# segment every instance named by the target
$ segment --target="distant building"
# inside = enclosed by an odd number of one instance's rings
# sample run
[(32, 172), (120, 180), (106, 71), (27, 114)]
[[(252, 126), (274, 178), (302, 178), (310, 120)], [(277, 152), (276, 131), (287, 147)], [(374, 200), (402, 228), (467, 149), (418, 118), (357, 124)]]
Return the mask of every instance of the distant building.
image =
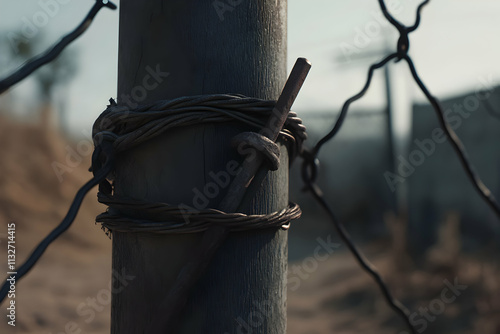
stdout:
[[(450, 144), (441, 129), (434, 111), (428, 104), (413, 106), (412, 129), (409, 146), (405, 154), (394, 157), (395, 167), (391, 162), (386, 115), (382, 112), (372, 111), (359, 113), (355, 111), (349, 116), (337, 137), (324, 146), (320, 155), (321, 167), (318, 181), (336, 213), (349, 230), (360, 238), (372, 239), (388, 233), (385, 227), (384, 214), (390, 211), (397, 212), (395, 189), (405, 189), (406, 198), (401, 204), (408, 208), (409, 221), (408, 234), (410, 245), (415, 255), (421, 254), (436, 241), (438, 228), (449, 213), (458, 213), (461, 218), (462, 241), (464, 249), (476, 249), (480, 246), (500, 240), (500, 222), (471, 184)], [(496, 197), (500, 199), (500, 89), (495, 89), (486, 101), (480, 99), (487, 96), (472, 93), (441, 101), (448, 121), (464, 143), (471, 161), (484, 182)], [(335, 234), (318, 205), (314, 203), (309, 195), (301, 192), (300, 164), (296, 162), (291, 170), (290, 183), (290, 198), (300, 204), (304, 211), (303, 218), (293, 226), (290, 232), (290, 259), (298, 258), (302, 252), (313, 251), (315, 239), (320, 235)], [(317, 142), (320, 137), (328, 132), (336, 119), (336, 115), (327, 113), (317, 114), (301, 114), (311, 139), (305, 142), (308, 147)], [(387, 182), (387, 171), (394, 176), (393, 182)]]
[[(386, 113), (374, 110), (361, 112), (354, 110), (347, 118), (339, 134), (323, 147), (319, 156), (321, 163), (318, 181), (327, 199), (338, 216), (346, 225), (351, 233), (371, 239), (386, 233), (384, 215), (389, 210), (395, 211), (395, 196), (388, 187), (383, 176), (384, 172), (390, 168), (390, 153), (388, 141)], [(300, 175), (300, 159), (292, 166), (290, 178), (290, 199), (300, 204), (303, 211), (303, 217), (295, 223), (290, 231), (290, 259), (298, 259), (302, 254), (314, 251), (316, 238), (330, 234), (334, 236), (333, 227), (327, 220), (321, 208), (313, 200), (309, 194), (302, 192), (303, 184)], [(304, 144), (309, 148), (331, 129), (338, 115), (332, 113), (305, 113), (300, 115), (308, 130), (309, 139)]]
[[(435, 241), (437, 227), (443, 220), (446, 214), (453, 211), (460, 214), (464, 248), (473, 248), (486, 243), (499, 235), (500, 229), (500, 222), (473, 187), (448, 140), (438, 136), (440, 127), (434, 110), (428, 105), (415, 105), (413, 112), (412, 142), (409, 148), (408, 155), (404, 158), (412, 171), (408, 178), (409, 194), (410, 232), (414, 249), (424, 249)], [(447, 120), (457, 133), (467, 150), (470, 159), (483, 181), (498, 199), (500, 195), (500, 91), (497, 89), (484, 95), (472, 93), (441, 101)], [(418, 160), (423, 156), (422, 163)], [(401, 159), (400, 164), (406, 164)]]

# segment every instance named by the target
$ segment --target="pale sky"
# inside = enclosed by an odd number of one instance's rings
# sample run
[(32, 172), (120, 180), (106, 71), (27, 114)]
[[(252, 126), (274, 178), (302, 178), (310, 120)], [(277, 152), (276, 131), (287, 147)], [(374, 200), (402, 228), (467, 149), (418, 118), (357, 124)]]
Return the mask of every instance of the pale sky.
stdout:
[[(346, 1), (322, 0), (289, 0), (289, 50), (288, 65), (290, 69), (297, 57), (306, 57), (312, 61), (313, 67), (294, 107), (299, 114), (311, 111), (329, 111), (333, 114), (339, 111), (345, 99), (358, 92), (363, 86), (369, 64), (383, 56), (379, 53), (387, 46), (395, 48), (397, 37), (394, 29), (379, 19), (380, 13), (377, 0), (352, 0)], [(500, 29), (500, 0), (469, 1), (465, 0), (434, 0), (424, 9), (420, 28), (412, 34), (410, 51), (422, 78), (434, 95), (443, 98), (475, 89), (482, 80), (489, 78), (497, 85), (500, 81), (500, 47), (498, 40)], [(70, 121), (71, 130), (77, 135), (83, 132), (88, 133), (93, 121), (105, 107), (109, 98), (116, 95), (117, 61), (118, 12), (103, 9), (87, 33), (70, 47), (79, 52), (80, 63), (78, 75), (66, 86), (69, 95)], [(45, 44), (40, 47), (39, 52), (54, 43), (65, 33), (73, 29), (83, 18), (93, 4), (94, 0), (54, 0), (63, 2), (33, 37), (44, 36)], [(397, 112), (396, 124), (402, 133), (407, 129), (409, 107), (413, 101), (422, 101), (422, 96), (411, 81), (406, 67), (403, 63), (391, 66), (394, 81)], [(53, 0), (19, 1), (0, 0), (0, 34), (20, 29), (26, 20), (32, 20), (34, 15), (44, 10), (42, 4)], [(384, 107), (384, 96), (383, 83), (379, 74), (374, 80), (373, 87), (365, 98), (353, 106), (374, 109)], [(31, 97), (34, 93), (33, 83), (28, 80), (11, 90), (20, 112), (29, 113)], [(413, 24), (417, 0), (386, 0), (387, 6), (394, 2), (395, 16), (405, 23)], [(360, 53), (375, 53), (379, 56), (348, 62), (342, 49)], [(20, 64), (5, 64), (1, 59), (7, 50), (0, 50), (0, 75), (6, 75)], [(9, 99), (4, 97), (2, 103), (7, 103)]]

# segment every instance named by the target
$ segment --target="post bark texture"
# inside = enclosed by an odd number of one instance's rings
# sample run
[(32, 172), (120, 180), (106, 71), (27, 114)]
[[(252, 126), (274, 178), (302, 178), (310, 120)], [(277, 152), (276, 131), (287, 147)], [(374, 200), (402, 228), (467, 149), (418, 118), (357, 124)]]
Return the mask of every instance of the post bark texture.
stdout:
[[(118, 102), (132, 106), (181, 96), (220, 93), (237, 93), (264, 99), (277, 99), (286, 79), (286, 0), (229, 0), (225, 1), (175, 0), (121, 0), (120, 16)], [(286, 333), (287, 232), (280, 230), (266, 230), (231, 234), (216, 255), (208, 270), (192, 292), (182, 317), (180, 333)], [(242, 158), (229, 146), (230, 139), (239, 132), (254, 130), (237, 123), (205, 124), (173, 130), (118, 156), (115, 177), (115, 191), (117, 195), (155, 202), (183, 204), (200, 208), (217, 208), (227, 189), (217, 175), (231, 172), (228, 163), (232, 161), (242, 162)], [(172, 235), (114, 232), (113, 237), (113, 269), (135, 276), (121, 292), (113, 295), (111, 333), (145, 333), (162, 300), (167, 294), (193, 247), (197, 247), (202, 234)], [(262, 182), (250, 189), (238, 211), (250, 214), (268, 213), (282, 209), (288, 205), (288, 157), (286, 148), (282, 143), (281, 166), (279, 170), (258, 175)], [(123, 282), (114, 278), (114, 286), (119, 288)]]

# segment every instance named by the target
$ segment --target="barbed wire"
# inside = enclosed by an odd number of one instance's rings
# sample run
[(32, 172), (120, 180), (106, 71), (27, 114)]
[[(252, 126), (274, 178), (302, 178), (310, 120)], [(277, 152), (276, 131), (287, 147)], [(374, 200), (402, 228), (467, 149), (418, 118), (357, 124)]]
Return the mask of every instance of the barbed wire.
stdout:
[(412, 26), (408, 27), (398, 21), (389, 13), (383, 0), (378, 0), (379, 4), (384, 16), (398, 31), (400, 35), (397, 44), (397, 50), (380, 61), (370, 66), (366, 83), (360, 92), (347, 100), (344, 104), (340, 113), (331, 131), (324, 136), (311, 150), (304, 150), (302, 169), (302, 177), (306, 186), (305, 190), (310, 192), (314, 198), (328, 214), (333, 224), (341, 237), (355, 257), (360, 266), (376, 281), (386, 301), (393, 310), (402, 317), (412, 333), (417, 333), (409, 317), (410, 313), (407, 308), (392, 296), (388, 288), (375, 268), (364, 256), (355, 245), (343, 224), (338, 220), (330, 206), (325, 199), (319, 187), (316, 183), (319, 161), (317, 157), (322, 147), (338, 133), (342, 126), (351, 104), (364, 96), (370, 86), (375, 70), (383, 67), (393, 60), (399, 61), (404, 60), (408, 64), (412, 77), (426, 97), (437, 114), (439, 122), (450, 141), (467, 175), (475, 188), (500, 219), (500, 208), (491, 192), (482, 181), (470, 162), (464, 147), (459, 138), (445, 119), (443, 110), (437, 99), (431, 94), (419, 76), (411, 58), (408, 54), (410, 44), (409, 35), (419, 27), (421, 20), (421, 12), (424, 6), (428, 4), (430, 0), (423, 1), (417, 8), (415, 22)]
[(114, 3), (104, 0), (96, 0), (96, 2), (82, 22), (71, 32), (66, 35), (54, 46), (45, 52), (31, 59), (19, 69), (10, 75), (0, 81), (0, 94), (4, 93), (7, 90), (27, 77), (36, 70), (42, 66), (56, 59), (63, 50), (70, 44), (84, 33), (90, 26), (98, 12), (105, 7), (115, 10), (117, 7)]

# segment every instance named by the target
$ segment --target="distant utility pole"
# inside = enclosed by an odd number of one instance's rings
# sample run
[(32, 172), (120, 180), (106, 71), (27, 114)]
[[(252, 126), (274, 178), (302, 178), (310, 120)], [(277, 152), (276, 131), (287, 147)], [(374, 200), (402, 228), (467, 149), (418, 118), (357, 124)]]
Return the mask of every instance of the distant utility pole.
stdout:
[[(389, 146), (388, 165), (396, 171), (396, 158), (395, 158), (397, 150), (395, 140), (395, 130), (393, 122), (395, 110), (394, 111), (392, 91), (393, 91), (390, 67), (392, 63), (390, 63), (383, 67), (385, 89), (386, 111), (386, 118), (387, 138)], [(357, 54), (354, 56), (349, 56), (355, 61), (359, 61), (369, 59), (374, 59), (377, 57), (382, 57), (391, 53), (390, 49), (386, 48), (381, 51), (369, 51)], [(397, 190), (396, 197), (395, 210), (400, 211), (407, 205), (402, 202), (402, 195)], [(343, 59), (339, 57), (339, 63)]]
[[(118, 85), (118, 104), (130, 106), (183, 96), (222, 93), (237, 93), (264, 99), (277, 99), (286, 80), (287, 0), (238, 1), (234, 0), (212, 1), (184, 0), (152, 1), (121, 0), (120, 14)], [(287, 232), (274, 229), (231, 234), (217, 253), (208, 270), (194, 288), (180, 320), (181, 328), (173, 333), (191, 334), (196, 333), (220, 334), (227, 333), (286, 333)], [(231, 137), (250, 128), (236, 123), (219, 123), (180, 128), (155, 138), (119, 156), (115, 174), (115, 192), (118, 196), (136, 198), (142, 201), (192, 205), (194, 198), (202, 193), (212, 174), (225, 171), (228, 160), (242, 160), (230, 146)], [(144, 333), (158, 313), (158, 307), (169, 291), (190, 254), (201, 238), (201, 233), (180, 235), (113, 232), (113, 269), (135, 277), (123, 291), (113, 296), (111, 315), (111, 334)], [(288, 155), (282, 153), (280, 169), (268, 173), (253, 198), (245, 198), (239, 210), (249, 214), (263, 214), (280, 210), (288, 206)], [(206, 196), (208, 208), (216, 208), (226, 192), (222, 189), (216, 197)], [(121, 285), (115, 278), (114, 286)]]

